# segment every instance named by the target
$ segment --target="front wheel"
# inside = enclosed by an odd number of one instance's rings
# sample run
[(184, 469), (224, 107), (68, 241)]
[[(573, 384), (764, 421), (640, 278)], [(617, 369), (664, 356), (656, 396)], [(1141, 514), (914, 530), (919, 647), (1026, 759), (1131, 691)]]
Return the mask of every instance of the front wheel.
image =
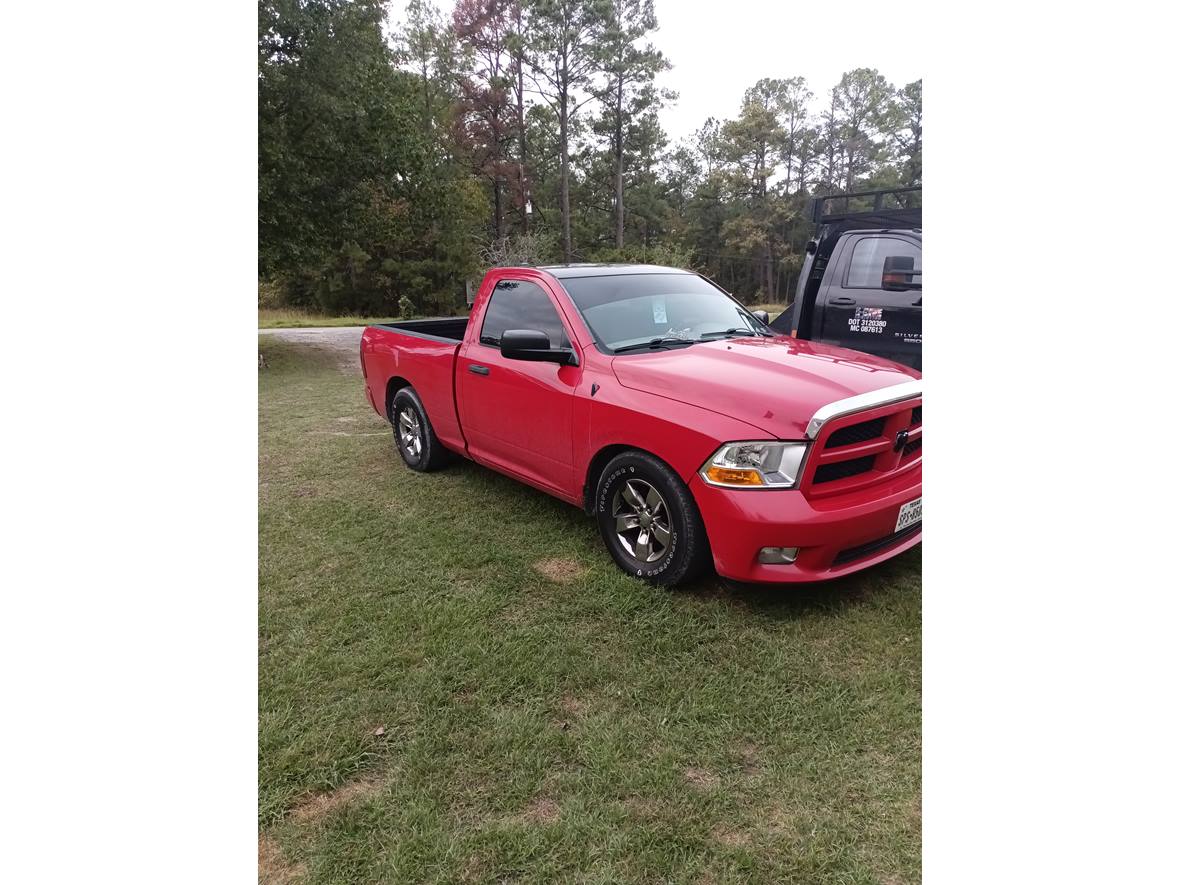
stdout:
[(690, 580), (706, 569), (710, 555), (705, 529), (690, 491), (676, 473), (660, 460), (644, 452), (633, 451), (618, 455), (606, 466), (599, 480), (595, 502), (595, 512), (604, 542), (621, 569), (655, 584), (670, 587)]

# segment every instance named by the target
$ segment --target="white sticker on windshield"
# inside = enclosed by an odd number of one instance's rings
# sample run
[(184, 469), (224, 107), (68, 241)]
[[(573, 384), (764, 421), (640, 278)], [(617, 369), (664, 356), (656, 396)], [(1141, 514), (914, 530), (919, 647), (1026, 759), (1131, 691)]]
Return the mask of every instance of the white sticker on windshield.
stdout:
[(652, 299), (652, 304), (653, 322), (657, 324), (663, 324), (667, 323), (666, 306), (665, 299), (661, 296)]

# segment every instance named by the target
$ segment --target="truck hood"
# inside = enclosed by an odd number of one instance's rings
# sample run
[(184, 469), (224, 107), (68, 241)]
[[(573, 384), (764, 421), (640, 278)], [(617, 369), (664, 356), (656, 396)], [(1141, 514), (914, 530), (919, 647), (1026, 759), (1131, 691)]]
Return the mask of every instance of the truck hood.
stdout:
[(819, 408), (832, 402), (922, 377), (918, 371), (893, 362), (843, 348), (780, 336), (773, 338), (737, 338), (699, 343), (681, 348), (613, 358), (612, 367), (618, 381), (625, 387), (693, 405), (743, 421), (774, 437), (784, 439), (804, 439), (808, 421)]

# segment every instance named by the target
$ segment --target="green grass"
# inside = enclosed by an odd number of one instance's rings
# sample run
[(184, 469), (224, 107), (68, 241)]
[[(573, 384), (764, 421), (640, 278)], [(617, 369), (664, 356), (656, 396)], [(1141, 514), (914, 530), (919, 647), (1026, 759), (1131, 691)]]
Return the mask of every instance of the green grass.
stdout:
[(293, 328), (316, 327), (359, 326), (394, 321), (389, 317), (328, 316), (291, 308), (258, 308), (258, 328)]
[[(618, 572), (600, 542), (593, 521), (574, 508), (469, 462), (433, 475), (412, 474), (397, 459), (386, 424), (367, 405), (359, 375), (337, 355), (260, 337), (268, 367), (260, 371), (259, 817), (270, 877), (285, 873), (313, 882), (918, 882), (920, 874), (920, 553), (917, 549), (860, 576), (814, 588), (725, 588), (713, 577), (678, 593), (656, 589)], [(545, 577), (535, 565), (559, 558), (564, 581)]]
[[(398, 317), (371, 317), (355, 315), (333, 316), (319, 314), (292, 308), (258, 308), (258, 329), (277, 328), (341, 327), (350, 326), (362, 326), (379, 323), (396, 322)], [(451, 315), (466, 315), (466, 309), (451, 311)]]

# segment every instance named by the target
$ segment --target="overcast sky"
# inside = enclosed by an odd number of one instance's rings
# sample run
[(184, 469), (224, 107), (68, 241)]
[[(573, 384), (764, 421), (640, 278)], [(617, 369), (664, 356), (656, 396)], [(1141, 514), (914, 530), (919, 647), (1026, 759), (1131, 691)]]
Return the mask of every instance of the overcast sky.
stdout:
[[(659, 77), (659, 85), (679, 92), (679, 100), (659, 115), (671, 142), (690, 135), (710, 116), (722, 119), (736, 117), (744, 91), (761, 78), (803, 76), (816, 96), (814, 110), (819, 110), (826, 94), (844, 72), (857, 67), (875, 67), (896, 87), (923, 77), (917, 36), (906, 31), (905, 17), (889, 4), (847, 1), (836, 4), (769, 2), (760, 0), (654, 0), (660, 29), (651, 36), (652, 42), (672, 61), (673, 69)], [(392, 0), (389, 15), (397, 27), (403, 22), (406, 0)], [(454, 0), (432, 0), (449, 16)]]
[(857, 67), (876, 67), (895, 87), (922, 78), (922, 61), (906, 48), (917, 43), (905, 35), (905, 16), (898, 14), (897, 7), (882, 3), (809, 4), (750, 0), (715, 0), (705, 3), (683, 0), (656, 0), (655, 9), (661, 26), (652, 39), (675, 66), (660, 78), (660, 85), (677, 91), (681, 95), (676, 105), (661, 112), (661, 121), (671, 140), (690, 135), (707, 117), (732, 118), (739, 112), (742, 94), (760, 78), (803, 76), (817, 97), (816, 106), (844, 72)]

